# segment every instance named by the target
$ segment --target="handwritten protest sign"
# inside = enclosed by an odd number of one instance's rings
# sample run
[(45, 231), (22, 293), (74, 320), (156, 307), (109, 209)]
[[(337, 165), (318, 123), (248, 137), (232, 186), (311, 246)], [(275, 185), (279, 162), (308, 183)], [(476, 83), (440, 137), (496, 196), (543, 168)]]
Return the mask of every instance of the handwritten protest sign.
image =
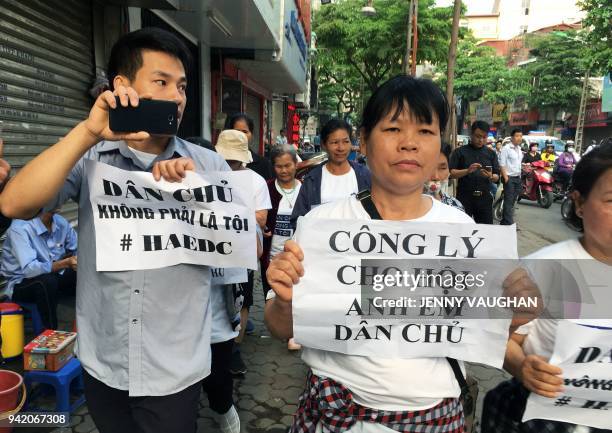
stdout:
[(126, 171), (88, 159), (86, 165), (96, 236), (96, 265), (98, 271), (118, 271), (159, 268), (184, 263), (222, 267), (241, 267), (256, 269), (256, 232), (250, 178), (239, 172), (220, 172), (201, 174), (189, 171), (182, 183), (156, 182), (150, 173)]
[(523, 421), (534, 419), (547, 419), (605, 429), (612, 427), (612, 329), (597, 329), (566, 321), (559, 321), (553, 354), (549, 362), (560, 367), (563, 371), (564, 385), (564, 392), (556, 398), (546, 398), (533, 393), (529, 397), (523, 417)]
[[(511, 301), (502, 299), (501, 281), (517, 266), (516, 233), (512, 227), (487, 225), (381, 221), (342, 220), (341, 224), (335, 219), (300, 218), (295, 239), (304, 251), (304, 275), (293, 291), (293, 324), (295, 340), (306, 347), (356, 355), (396, 358), (435, 357), (446, 356), (502, 367), (511, 313), (501, 305)], [(424, 280), (438, 276), (451, 279), (450, 284), (444, 287), (444, 282), (423, 285)], [(488, 306), (504, 309), (505, 315), (489, 315)], [(485, 322), (474, 317), (491, 318)], [(500, 260), (475, 260), (493, 258)]]

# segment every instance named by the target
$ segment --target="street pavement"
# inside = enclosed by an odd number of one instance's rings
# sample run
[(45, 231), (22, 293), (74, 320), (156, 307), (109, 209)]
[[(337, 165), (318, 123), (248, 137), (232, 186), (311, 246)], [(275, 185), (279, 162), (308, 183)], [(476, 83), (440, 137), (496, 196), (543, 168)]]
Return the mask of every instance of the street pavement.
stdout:
[[(235, 399), (242, 424), (242, 431), (252, 433), (268, 432), (275, 433), (284, 433), (291, 421), (299, 396), (302, 391), (307, 370), (297, 353), (288, 351), (285, 343), (271, 338), (263, 322), (263, 298), (260, 281), (256, 281), (255, 304), (252, 308), (251, 317), (256, 326), (255, 334), (247, 336), (242, 346), (242, 356), (248, 367), (248, 372), (244, 377), (235, 379)], [(567, 228), (561, 220), (559, 204), (555, 203), (549, 210), (528, 202), (522, 202), (517, 205), (516, 219), (518, 223), (519, 254), (523, 256), (552, 243), (579, 236), (577, 233)], [(501, 381), (509, 377), (505, 372), (487, 366), (472, 364), (468, 366), (468, 374), (477, 379), (479, 387), (476, 420), (480, 418), (484, 395)], [(54, 429), (20, 429), (24, 433), (43, 431), (55, 433), (82, 433), (97, 432), (86, 406), (79, 409), (72, 417), (72, 427)], [(198, 433), (220, 431), (208, 406), (206, 395), (201, 396), (198, 424)], [(60, 315), (64, 329), (70, 329), (75, 312), (70, 306), (61, 304)], [(474, 432), (479, 433), (479, 423), (476, 421)]]

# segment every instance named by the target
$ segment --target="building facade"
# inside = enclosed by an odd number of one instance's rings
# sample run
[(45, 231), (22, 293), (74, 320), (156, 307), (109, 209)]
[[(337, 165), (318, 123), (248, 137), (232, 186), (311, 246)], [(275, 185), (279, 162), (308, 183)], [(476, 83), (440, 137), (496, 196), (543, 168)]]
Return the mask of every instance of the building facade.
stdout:
[(188, 104), (179, 133), (181, 137), (200, 136), (213, 140), (223, 126), (224, 117), (238, 111), (247, 112), (255, 121), (253, 151), (262, 152), (271, 133), (270, 120), (279, 116), (272, 111), (276, 108), (284, 113), (286, 105), (309, 88), (310, 0), (247, 0), (239, 2), (220, 0), (52, 0), (41, 2), (25, 2), (14, 0), (3, 0), (0, 4), (0, 49), (3, 59), (0, 68), (0, 133), (5, 143), (5, 156), (14, 168), (18, 169), (39, 153), (56, 142), (86, 116), (99, 91), (104, 88), (106, 63), (113, 43), (124, 33), (148, 26), (161, 27), (178, 35), (188, 46), (195, 60), (192, 70), (188, 71)]

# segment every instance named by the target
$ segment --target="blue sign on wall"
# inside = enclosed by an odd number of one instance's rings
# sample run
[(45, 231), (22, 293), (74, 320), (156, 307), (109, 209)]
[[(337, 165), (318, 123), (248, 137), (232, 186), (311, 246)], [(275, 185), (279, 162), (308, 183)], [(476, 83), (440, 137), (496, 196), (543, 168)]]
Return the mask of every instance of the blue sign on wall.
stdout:
[(612, 73), (608, 73), (604, 78), (603, 86), (602, 101), (602, 111), (608, 113), (612, 112)]
[(290, 44), (292, 45), (291, 34), (293, 34), (301, 54), (303, 60), (306, 60), (307, 54), (308, 46), (299, 21), (297, 17), (297, 11), (293, 10), (291, 13), (290, 22), (285, 24), (285, 36)]

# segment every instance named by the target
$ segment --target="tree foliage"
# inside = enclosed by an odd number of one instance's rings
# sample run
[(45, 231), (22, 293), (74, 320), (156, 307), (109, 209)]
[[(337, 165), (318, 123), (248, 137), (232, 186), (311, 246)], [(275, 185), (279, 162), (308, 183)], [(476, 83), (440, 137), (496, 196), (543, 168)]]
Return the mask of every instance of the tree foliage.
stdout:
[(586, 12), (586, 16), (583, 22), (583, 27), (587, 33), (586, 37), (589, 66), (596, 72), (604, 74), (612, 70), (612, 2), (609, 0), (580, 0), (576, 2), (582, 10)]
[(318, 58), (319, 96), (319, 110), (323, 112), (335, 112), (338, 117), (342, 117), (345, 110), (349, 116), (360, 108), (361, 94), (363, 86), (363, 78), (349, 65), (337, 64), (327, 51), (319, 51)]
[(543, 108), (552, 108), (556, 113), (560, 110), (573, 111), (579, 106), (583, 83), (583, 79), (587, 68), (587, 62), (585, 58), (586, 50), (577, 33), (573, 32), (555, 32), (542, 35), (535, 35), (528, 39), (527, 43), (531, 48), (530, 53), (536, 60), (527, 65), (526, 69), (533, 82), (530, 98), (531, 105)]
[[(317, 50), (316, 63), (321, 90), (320, 105), (329, 108), (340, 103), (348, 103), (348, 109), (356, 110), (362, 100), (387, 79), (400, 73), (402, 69), (402, 61), (406, 51), (409, 0), (377, 0), (374, 4), (378, 13), (371, 17), (364, 16), (360, 11), (364, 4), (363, 0), (346, 0), (337, 3), (322, 6), (313, 21), (317, 42)], [(452, 8), (435, 8), (435, 0), (419, 0), (418, 29), (420, 35), (417, 53), (417, 62), (428, 61), (435, 64), (445, 61), (448, 50), (452, 21)]]
[[(479, 44), (471, 35), (458, 42), (458, 53), (455, 67), (454, 90), (455, 95), (466, 100), (483, 100), (494, 103), (510, 104), (516, 99), (527, 96), (529, 92), (529, 81), (526, 71), (517, 68), (511, 69), (507, 68), (505, 57), (497, 56), (493, 48)], [(444, 89), (446, 85), (446, 70), (442, 69), (437, 80), (438, 84)]]

